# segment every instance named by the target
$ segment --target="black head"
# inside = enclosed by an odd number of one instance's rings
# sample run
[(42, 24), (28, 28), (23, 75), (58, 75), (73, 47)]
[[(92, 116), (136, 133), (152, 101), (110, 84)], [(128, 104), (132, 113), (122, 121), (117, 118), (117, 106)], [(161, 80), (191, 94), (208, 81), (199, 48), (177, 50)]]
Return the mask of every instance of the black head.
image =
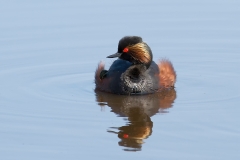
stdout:
[(138, 43), (142, 43), (143, 42), (141, 37), (135, 36), (126, 36), (121, 39), (120, 40), (118, 46), (118, 53), (121, 53), (124, 49), (125, 48), (128, 46), (134, 45)]
[(141, 37), (135, 36), (125, 36), (119, 41), (118, 48), (118, 52), (114, 54), (107, 57), (108, 58), (113, 58), (118, 57), (121, 59), (123, 59), (131, 62), (134, 64), (143, 64), (147, 66), (147, 69), (150, 65), (152, 60), (152, 52), (149, 46), (144, 42), (143, 42)]

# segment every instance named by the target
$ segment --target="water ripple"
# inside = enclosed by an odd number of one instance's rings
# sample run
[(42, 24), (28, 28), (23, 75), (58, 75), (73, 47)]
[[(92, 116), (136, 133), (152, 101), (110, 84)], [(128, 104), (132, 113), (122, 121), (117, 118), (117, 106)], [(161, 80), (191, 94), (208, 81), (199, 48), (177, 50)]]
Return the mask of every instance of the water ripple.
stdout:
[[(84, 102), (88, 102), (89, 98), (83, 98), (89, 95), (93, 95), (93, 91), (94, 86), (93, 81), (93, 73), (81, 71), (81, 64), (63, 63), (59, 63), (57, 64), (40, 65), (36, 66), (18, 67), (13, 66), (9, 69), (3, 70), (0, 73), (5, 79), (5, 87), (13, 91), (18, 96), (9, 96), (12, 97), (18, 97), (44, 99), (50, 99), (60, 101)], [(13, 94), (11, 93), (6, 93), (6, 98), (8, 94)]]

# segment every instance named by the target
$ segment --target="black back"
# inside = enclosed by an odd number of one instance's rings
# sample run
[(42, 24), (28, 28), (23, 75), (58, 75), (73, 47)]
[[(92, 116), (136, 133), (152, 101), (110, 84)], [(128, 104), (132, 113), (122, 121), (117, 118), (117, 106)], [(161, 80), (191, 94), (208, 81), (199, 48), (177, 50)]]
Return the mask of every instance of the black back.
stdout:
[(117, 94), (143, 94), (154, 93), (159, 87), (159, 80), (157, 76), (154, 76), (159, 74), (159, 70), (157, 65), (153, 60), (151, 63), (150, 67), (146, 69), (146, 66), (142, 64), (136, 65), (132, 65), (132, 63), (125, 60), (119, 59), (115, 61), (114, 61), (109, 70), (107, 74), (108, 77), (111, 77), (111, 81), (110, 86), (111, 92)]

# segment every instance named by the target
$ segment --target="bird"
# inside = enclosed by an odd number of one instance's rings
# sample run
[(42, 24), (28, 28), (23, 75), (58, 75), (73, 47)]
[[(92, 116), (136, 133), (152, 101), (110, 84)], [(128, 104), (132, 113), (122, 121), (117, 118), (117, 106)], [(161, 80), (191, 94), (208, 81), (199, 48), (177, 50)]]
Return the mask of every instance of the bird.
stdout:
[(105, 69), (105, 64), (102, 62), (99, 63), (95, 72), (95, 90), (116, 94), (123, 95), (128, 95), (149, 94), (157, 92), (161, 92), (163, 90), (168, 90), (173, 89), (176, 81), (176, 73), (172, 64), (168, 59), (161, 59), (157, 64), (153, 60), (153, 55), (151, 49), (146, 42), (144, 42), (142, 38), (138, 36), (125, 36), (119, 40), (118, 47), (118, 51), (114, 54), (107, 56), (107, 58), (119, 58), (114, 61), (108, 70)]

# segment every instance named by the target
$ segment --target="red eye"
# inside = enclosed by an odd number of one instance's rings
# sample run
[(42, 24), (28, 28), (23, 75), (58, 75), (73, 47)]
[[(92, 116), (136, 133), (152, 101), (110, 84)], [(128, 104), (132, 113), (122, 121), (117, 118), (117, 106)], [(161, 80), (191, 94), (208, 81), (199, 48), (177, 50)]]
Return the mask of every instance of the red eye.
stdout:
[(124, 48), (123, 51), (125, 53), (129, 51), (129, 49), (128, 48)]
[(125, 139), (129, 137), (128, 134), (123, 134), (123, 138), (125, 138)]

